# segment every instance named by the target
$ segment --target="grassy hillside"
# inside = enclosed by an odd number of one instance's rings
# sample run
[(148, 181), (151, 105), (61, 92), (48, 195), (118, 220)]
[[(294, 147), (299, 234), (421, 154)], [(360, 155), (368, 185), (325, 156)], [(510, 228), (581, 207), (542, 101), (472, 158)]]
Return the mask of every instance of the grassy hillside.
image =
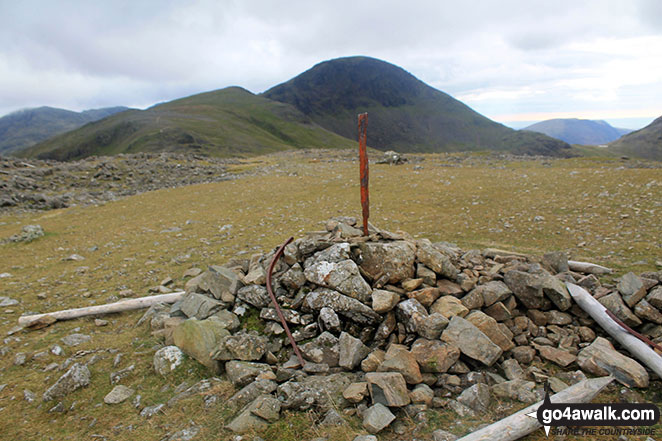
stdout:
[(323, 62), (296, 77), (265, 92), (264, 97), (291, 104), (322, 126), (343, 136), (356, 139), (356, 114), (363, 112), (369, 112), (368, 140), (371, 146), (381, 150), (393, 149), (398, 151), (424, 152), (494, 150), (506, 150), (518, 153), (564, 155), (569, 151), (570, 146), (563, 142), (542, 136), (516, 132), (479, 114), (464, 104), (448, 95), (427, 85), (404, 70), (386, 62), (366, 57), (349, 57)]
[(127, 109), (126, 107), (113, 107), (89, 110), (78, 112), (49, 107), (39, 107), (41, 108), (28, 109), (12, 113), (0, 118), (0, 154), (10, 154), (31, 146), (54, 136), (80, 127), (90, 122), (96, 121)]
[(539, 132), (566, 142), (570, 144), (589, 145), (602, 145), (616, 140), (625, 134), (630, 132), (629, 130), (615, 128), (605, 121), (601, 120), (592, 120), (569, 118), (571, 119), (552, 119), (536, 123), (525, 128), (525, 130)]
[(157, 105), (144, 111), (132, 110), (105, 119), (52, 139), (25, 151), (24, 156), (70, 160), (95, 155), (111, 155), (124, 152), (159, 151), (192, 151), (218, 156), (231, 156), (270, 152), (291, 148), (340, 148), (352, 146), (353, 142), (318, 126), (296, 109), (286, 104), (274, 102), (237, 87), (223, 89), (200, 94)]
[(662, 117), (659, 117), (649, 125), (639, 130), (626, 135), (609, 145), (609, 150), (615, 153), (628, 155), (647, 159), (662, 160)]

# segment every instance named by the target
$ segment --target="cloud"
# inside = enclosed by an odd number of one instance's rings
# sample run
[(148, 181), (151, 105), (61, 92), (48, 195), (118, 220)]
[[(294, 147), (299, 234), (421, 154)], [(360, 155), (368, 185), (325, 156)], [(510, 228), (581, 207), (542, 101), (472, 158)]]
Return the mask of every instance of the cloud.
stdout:
[(76, 109), (113, 105), (145, 106), (202, 91), (238, 84), (257, 93), (288, 79), (326, 59), (359, 54), (377, 57), (401, 66), (424, 81), (460, 99), (487, 116), (550, 111), (562, 112), (602, 105), (632, 109), (657, 109), (662, 100), (660, 78), (662, 6), (655, 0), (626, 2), (606, 0), (544, 2), (519, 0), (450, 2), (440, 1), (290, 2), (197, 0), (190, 2), (172, 0), (95, 2), (75, 1), (0, 1), (0, 115), (25, 106), (48, 105)]

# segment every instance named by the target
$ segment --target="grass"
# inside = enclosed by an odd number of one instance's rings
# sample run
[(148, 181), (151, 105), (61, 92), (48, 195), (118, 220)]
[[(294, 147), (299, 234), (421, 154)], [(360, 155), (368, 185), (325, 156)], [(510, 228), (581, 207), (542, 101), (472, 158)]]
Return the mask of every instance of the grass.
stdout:
[[(0, 279), (0, 295), (21, 300), (19, 305), (0, 309), (0, 334), (4, 338), (22, 312), (43, 312), (110, 302), (121, 289), (131, 289), (138, 295), (147, 295), (147, 289), (170, 275), (178, 289), (184, 286), (183, 272), (189, 268), (224, 262), (239, 254), (243, 257), (278, 246), (289, 236), (320, 229), (322, 221), (336, 215), (360, 215), (357, 165), (353, 153), (297, 151), (261, 157), (244, 166), (268, 171), (259, 175), (224, 182), (155, 191), (96, 206), (8, 215), (0, 218), (0, 238), (18, 233), (23, 225), (39, 223), (49, 234), (31, 243), (0, 245), (0, 272), (10, 272), (12, 277)], [(423, 161), (402, 166), (370, 165), (371, 221), (382, 228), (407, 231), (415, 236), (456, 243), (465, 249), (494, 247), (539, 254), (552, 250), (564, 250), (577, 260), (587, 260), (615, 268), (618, 272), (656, 270), (655, 260), (662, 260), (662, 170), (629, 168), (627, 162), (601, 158), (507, 161), (492, 155), (423, 155)], [(0, 394), (0, 419), (6, 439), (84, 439), (96, 434), (115, 440), (152, 440), (189, 426), (193, 420), (201, 429), (200, 440), (232, 439), (223, 427), (232, 415), (222, 404), (204, 409), (202, 396), (190, 397), (149, 420), (140, 417), (130, 401), (115, 406), (103, 405), (103, 396), (112, 389), (108, 374), (135, 364), (135, 371), (120, 383), (135, 389), (147, 406), (172, 398), (174, 388), (185, 380), (191, 384), (211, 374), (190, 360), (170, 378), (160, 379), (153, 372), (152, 357), (160, 342), (150, 335), (148, 326), (134, 327), (143, 312), (137, 311), (107, 316), (108, 326), (96, 327), (92, 318), (61, 322), (39, 331), (21, 331), (0, 344), (13, 352), (0, 358), (0, 384), (9, 384)], [(44, 358), (30, 359), (25, 366), (13, 366), (14, 353), (42, 353), (73, 332), (91, 334), (93, 340), (75, 348), (64, 347), (68, 358), (80, 350), (99, 350), (100, 361), (91, 366), (92, 385), (65, 398), (62, 405), (75, 409), (62, 414), (47, 412), (56, 403), (41, 403), (41, 393), (61, 375), (61, 371), (43, 371), (48, 364), (65, 360), (48, 352)], [(362, 430), (357, 417), (347, 417), (348, 427), (321, 429), (311, 423), (318, 415), (289, 414), (259, 436), (268, 440), (310, 439), (327, 433), (332, 441), (350, 440)], [(426, 430), (442, 427), (457, 419), (450, 410), (431, 411)], [(39, 399), (30, 405), (23, 400), (23, 389), (33, 391)], [(660, 403), (659, 391), (643, 391), (647, 400)], [(219, 390), (221, 402), (233, 392), (227, 382)], [(402, 439), (389, 428), (379, 439)], [(61, 259), (76, 252), (86, 260), (74, 262)], [(540, 430), (525, 440), (543, 440)], [(415, 421), (406, 423), (407, 433), (413, 433)], [(112, 366), (118, 352), (122, 354), (120, 364)], [(612, 389), (603, 399), (616, 399)], [(182, 231), (162, 232), (176, 226)], [(457, 426), (458, 434), (470, 428)], [(80, 358), (85, 363), (92, 354)]]

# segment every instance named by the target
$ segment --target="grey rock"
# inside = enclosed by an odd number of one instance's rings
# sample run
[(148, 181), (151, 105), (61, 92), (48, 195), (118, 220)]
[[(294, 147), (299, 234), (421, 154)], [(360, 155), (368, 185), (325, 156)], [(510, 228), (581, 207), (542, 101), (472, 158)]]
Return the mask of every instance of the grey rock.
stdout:
[(300, 346), (301, 351), (305, 358), (315, 363), (325, 363), (332, 368), (339, 365), (339, 339), (330, 333), (328, 332), (324, 332), (312, 341)]
[(84, 334), (79, 334), (75, 333), (64, 337), (60, 340), (66, 345), (72, 347), (91, 341), (91, 336)]
[(650, 292), (646, 297), (646, 299), (650, 304), (656, 308), (661, 309), (662, 309), (662, 286), (652, 289)]
[(239, 332), (233, 335), (227, 335), (219, 339), (218, 345), (211, 356), (212, 359), (224, 361), (231, 360), (237, 360), (250, 361), (262, 359), (267, 350), (268, 338), (265, 336), (251, 333)]
[(642, 299), (640, 302), (635, 305), (634, 312), (637, 316), (645, 320), (658, 324), (662, 324), (662, 313), (656, 308), (649, 303), (646, 299)]
[(328, 307), (324, 307), (319, 311), (318, 322), (320, 329), (325, 330), (331, 332), (340, 332), (341, 328), (341, 323), (340, 319), (334, 310)]
[(505, 334), (495, 319), (482, 312), (482, 311), (477, 310), (471, 312), (465, 319), (470, 322), (486, 335), (490, 340), (496, 344), (505, 352), (515, 347), (511, 337)]
[(416, 333), (423, 338), (435, 340), (439, 338), (443, 330), (447, 327), (449, 320), (441, 314), (434, 313), (429, 315), (421, 320), (416, 320)]
[(376, 436), (372, 435), (358, 435), (352, 440), (355, 441), (378, 441), (378, 439)]
[(0, 307), (5, 307), (17, 305), (19, 302), (16, 300), (8, 297), (4, 297), (0, 296)]
[(187, 428), (173, 433), (168, 435), (159, 441), (189, 441), (196, 437), (200, 431), (200, 428), (197, 426), (192, 426)]
[(321, 423), (320, 422), (321, 426), (340, 426), (346, 424), (345, 420), (342, 417), (335, 409), (329, 409), (326, 413)]
[(372, 293), (372, 309), (376, 312), (380, 314), (384, 314), (392, 309), (397, 305), (400, 300), (400, 295), (396, 293), (390, 291), (379, 289), (375, 289)]
[(305, 284), (306, 280), (303, 270), (298, 262), (296, 263), (282, 275), (280, 276), (279, 280), (282, 285), (288, 289), (293, 291), (297, 291)]
[(167, 346), (160, 349), (154, 354), (153, 361), (153, 365), (156, 372), (161, 376), (165, 376), (176, 369), (176, 368), (182, 364), (184, 357), (183, 352), (176, 346)]
[(239, 387), (243, 387), (254, 381), (258, 375), (264, 372), (272, 372), (271, 367), (267, 364), (236, 360), (232, 360), (225, 363), (225, 368), (228, 379), (232, 382), (232, 384)]
[(615, 292), (599, 298), (598, 301), (626, 324), (631, 327), (636, 327), (642, 324), (641, 320), (633, 313), (623, 301), (620, 294)]
[(249, 407), (251, 413), (269, 422), (274, 422), (279, 419), (281, 406), (280, 401), (273, 396), (265, 394), (257, 397)]
[(524, 372), (517, 360), (515, 358), (506, 360), (502, 364), (502, 368), (506, 377), (509, 380), (523, 379), (525, 376)]
[(350, 384), (343, 392), (343, 397), (351, 403), (356, 404), (362, 401), (368, 394), (368, 386), (367, 382), (356, 382)]
[(442, 429), (437, 429), (439, 430), (436, 430), (432, 433), (433, 441), (455, 441), (459, 438), (457, 436), (453, 434)]
[(480, 413), (483, 413), (487, 411), (489, 407), (491, 399), (490, 387), (483, 383), (477, 383), (467, 388), (458, 396), (457, 401)]
[(31, 391), (27, 389), (26, 388), (23, 392), (24, 400), (28, 402), (28, 403), (32, 403), (34, 402), (36, 398), (35, 394)]
[(407, 388), (406, 382), (402, 374), (394, 372), (384, 372), (380, 373), (374, 372), (368, 372), (365, 376), (373, 403), (380, 403), (390, 407), (400, 407), (405, 406), (410, 403), (410, 399)]
[[(302, 318), (301, 314), (297, 311), (292, 309), (287, 309), (281, 308), (281, 311), (287, 323), (298, 325), (304, 324)], [(262, 308), (260, 312), (260, 318), (264, 320), (274, 321), (280, 323), (280, 318), (275, 308)]]
[(235, 408), (242, 407), (253, 401), (261, 395), (270, 394), (278, 389), (278, 384), (274, 381), (263, 379), (259, 379), (247, 385), (235, 393), (227, 402), (228, 405)]
[(431, 244), (429, 240), (424, 239), (417, 241), (416, 260), (431, 269), (436, 273), (448, 279), (453, 280), (457, 277), (457, 270), (448, 257), (440, 252)]
[(195, 293), (187, 293), (182, 299), (180, 307), (182, 312), (189, 318), (196, 318), (199, 320), (204, 320), (222, 309), (226, 308), (227, 304), (203, 294)]
[(372, 325), (381, 321), (381, 317), (369, 307), (355, 299), (325, 288), (320, 288), (309, 293), (305, 298), (303, 304), (303, 308), (305, 312), (318, 311), (325, 307), (329, 307), (339, 314), (361, 325)]
[(215, 298), (227, 302), (233, 301), (239, 289), (241, 288), (243, 284), (236, 273), (230, 269), (225, 267), (213, 265), (202, 275), (202, 282), (199, 286), (206, 291), (211, 293)]
[(26, 225), (21, 228), (21, 233), (16, 235), (12, 235), (8, 240), (11, 242), (30, 242), (36, 239), (44, 236), (44, 232), (43, 228), (39, 225)]
[(417, 323), (426, 319), (429, 314), (425, 307), (420, 302), (412, 298), (401, 302), (397, 305), (396, 314), (398, 321), (405, 324), (408, 332), (415, 332), (417, 328)]
[(383, 276), (387, 279), (387, 283), (393, 284), (414, 276), (415, 269), (414, 264), (416, 253), (416, 246), (410, 242), (404, 241), (394, 241), (392, 242), (368, 242), (359, 244), (362, 260), (360, 265), (362, 270), (371, 278), (375, 280)]
[(230, 334), (221, 320), (217, 320), (213, 316), (204, 320), (199, 320), (192, 318), (185, 321), (175, 328), (173, 332), (173, 338), (175, 345), (179, 347), (183, 352), (209, 368), (217, 374), (221, 371), (218, 361), (211, 358), (211, 354), (217, 347), (220, 339)]
[(414, 389), (409, 393), (412, 404), (421, 404), (430, 405), (434, 398), (434, 392), (432, 388), (424, 383), (416, 385)]
[(450, 400), (448, 403), (448, 407), (450, 407), (459, 417), (464, 418), (474, 418), (477, 416), (475, 411), (469, 407), (462, 403), (456, 400)]
[(498, 398), (507, 398), (512, 400), (516, 400), (527, 403), (538, 402), (538, 397), (533, 391), (535, 383), (531, 381), (521, 380), (511, 380), (496, 384), (491, 387), (491, 391), (494, 396)]
[(469, 357), (482, 362), (484, 364), (490, 366), (501, 356), (502, 352), (501, 348), (490, 340), (486, 335), (470, 322), (458, 316), (453, 316), (448, 326), (443, 332), (441, 336), (441, 340), (454, 345), (464, 354)]
[(633, 273), (629, 272), (620, 278), (618, 283), (617, 288), (623, 297), (623, 299), (628, 306), (632, 307), (646, 296), (646, 289), (641, 278)]
[(256, 285), (252, 284), (243, 287), (238, 290), (237, 294), (237, 298), (241, 300), (246, 303), (250, 304), (258, 308), (262, 308), (267, 307), (271, 305), (271, 300), (265, 287), (260, 285)]
[(343, 392), (350, 384), (356, 380), (356, 376), (348, 373), (337, 373), (328, 375), (316, 375), (305, 377), (298, 381), (291, 380), (278, 386), (277, 393), (277, 397), (281, 401), (282, 408), (296, 410), (306, 410), (312, 407), (316, 407), (324, 411), (341, 405), (344, 401)]
[(378, 433), (389, 425), (395, 420), (395, 416), (390, 411), (387, 407), (380, 403), (376, 403), (365, 411), (364, 413), (362, 425), (367, 431), (373, 434)]
[(57, 380), (57, 382), (47, 389), (43, 395), (43, 401), (49, 401), (66, 396), (78, 389), (89, 385), (90, 381), (90, 372), (87, 367), (78, 363), (75, 363), (70, 367), (68, 371)]
[(132, 396), (134, 392), (134, 390), (125, 386), (121, 385), (116, 385), (104, 398), (104, 402), (107, 404), (119, 404), (126, 400)]
[(550, 252), (543, 255), (543, 262), (556, 273), (561, 273), (569, 271), (568, 260), (567, 255), (563, 252), (558, 251), (556, 252)]
[(320, 286), (330, 288), (356, 299), (364, 303), (369, 301), (372, 290), (368, 284), (361, 276), (358, 267), (354, 261), (349, 259), (334, 263), (336, 262), (319, 261), (304, 270), (304, 274), (307, 280)]
[(146, 407), (140, 412), (140, 416), (148, 419), (152, 417), (162, 411), (165, 406), (164, 404), (156, 404), (158, 405), (148, 406)]
[(336, 263), (347, 260), (351, 258), (350, 253), (350, 245), (346, 242), (342, 242), (333, 245), (321, 251), (315, 253), (313, 257), (313, 263), (323, 262)]
[(580, 351), (577, 357), (577, 362), (582, 369), (598, 376), (612, 375), (621, 383), (631, 387), (638, 387), (643, 388), (648, 387), (649, 381), (649, 377), (647, 371), (639, 363), (615, 350), (611, 343), (607, 340), (601, 337), (597, 337), (593, 343)]
[(548, 325), (567, 325), (572, 323), (572, 317), (570, 314), (554, 310), (551, 310), (544, 313), (546, 317), (546, 321)]
[(359, 365), (364, 358), (370, 353), (370, 349), (358, 339), (345, 332), (342, 332), (338, 341), (339, 347), (339, 366), (349, 370), (354, 370), (355, 367)]
[(113, 384), (119, 383), (121, 380), (129, 376), (135, 369), (135, 364), (133, 364), (125, 368), (118, 371), (112, 372), (111, 371), (110, 378), (110, 383)]

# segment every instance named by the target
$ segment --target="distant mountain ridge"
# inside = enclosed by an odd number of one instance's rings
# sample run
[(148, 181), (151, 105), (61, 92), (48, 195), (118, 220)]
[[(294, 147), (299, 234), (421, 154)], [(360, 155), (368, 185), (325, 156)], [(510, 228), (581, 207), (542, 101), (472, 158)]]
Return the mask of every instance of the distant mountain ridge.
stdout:
[(77, 128), (91, 122), (99, 120), (129, 109), (121, 106), (87, 110), (79, 112), (44, 106), (37, 108), (25, 109), (11, 113), (0, 118), (0, 154), (7, 154), (14, 153), (57, 135)]
[(656, 119), (649, 125), (639, 130), (632, 132), (609, 144), (608, 149), (615, 153), (655, 160), (662, 161), (662, 116)]
[(307, 115), (319, 125), (351, 139), (356, 139), (356, 114), (364, 112), (369, 112), (368, 145), (381, 150), (428, 152), (498, 150), (522, 154), (567, 155), (571, 147), (566, 143), (530, 132), (518, 132), (484, 117), (464, 104), (445, 93), (429, 86), (398, 66), (373, 58), (360, 56), (335, 59), (320, 63), (294, 78), (264, 92), (264, 97), (292, 105)]
[(616, 128), (602, 120), (572, 119), (552, 119), (536, 123), (522, 129), (542, 133), (554, 138), (564, 141), (570, 144), (591, 145), (603, 145), (616, 140), (632, 130)]
[(427, 85), (400, 67), (370, 57), (349, 57), (324, 62), (258, 96), (236, 86), (204, 93), (156, 105), (144, 111), (134, 110), (120, 113), (43, 142), (24, 151), (22, 155), (67, 160), (93, 155), (153, 151), (190, 151), (219, 156), (253, 155), (290, 148), (344, 148), (356, 146), (357, 113), (369, 111), (368, 146), (383, 150), (393, 149), (403, 152), (432, 152), (493, 150), (521, 154), (568, 156), (572, 154), (572, 148), (566, 143), (535, 132), (516, 131), (486, 118), (452, 97)]

